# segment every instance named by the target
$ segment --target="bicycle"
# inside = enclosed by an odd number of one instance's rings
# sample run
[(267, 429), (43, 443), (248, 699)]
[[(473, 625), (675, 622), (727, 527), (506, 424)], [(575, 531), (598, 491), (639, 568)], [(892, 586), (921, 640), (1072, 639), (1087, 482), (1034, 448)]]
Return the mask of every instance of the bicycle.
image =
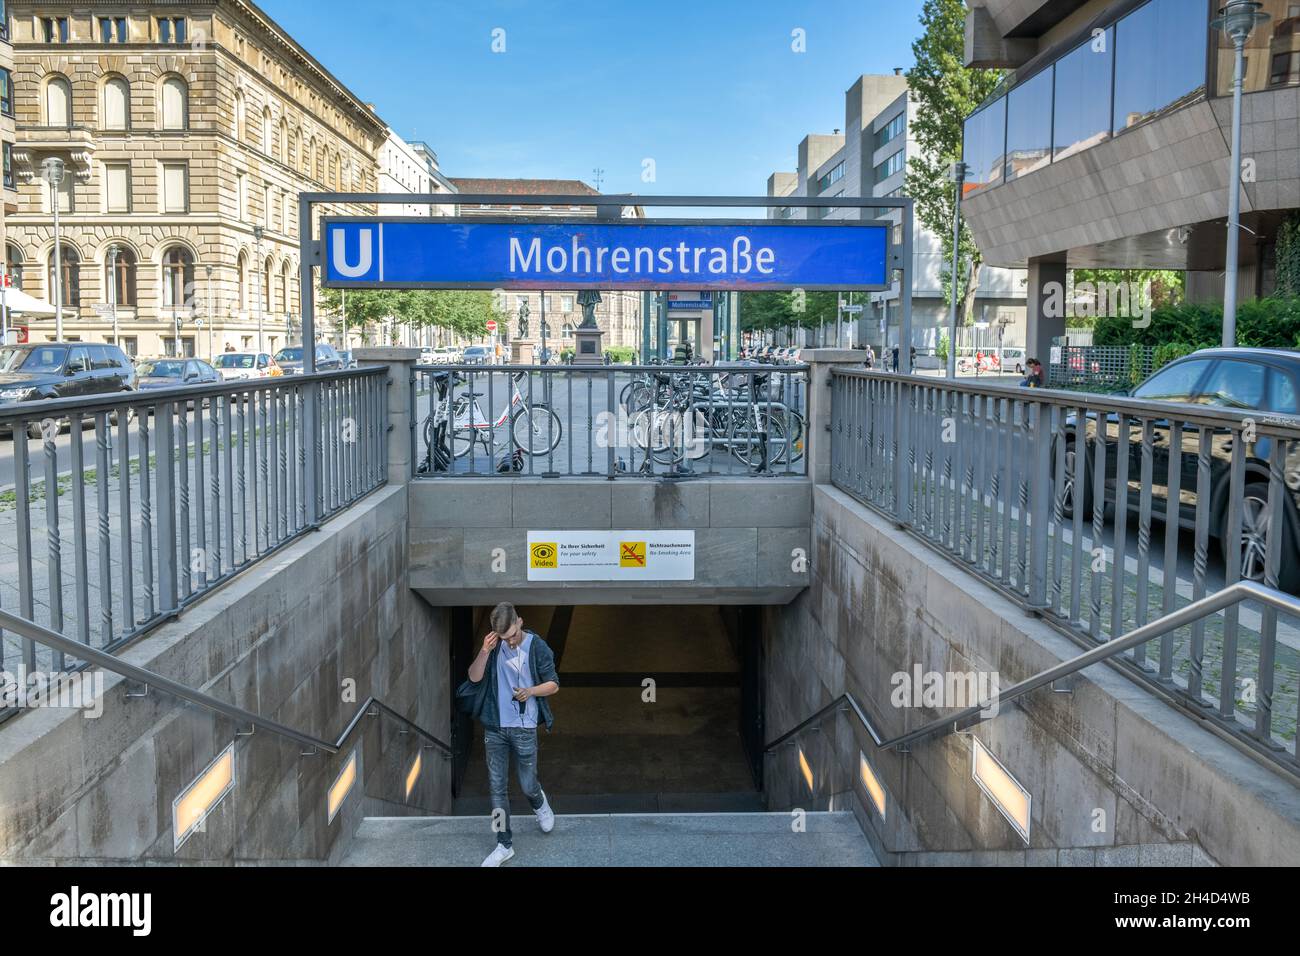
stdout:
[(485, 393), (478, 391), (465, 391), (455, 394), (455, 387), (469, 381), (458, 372), (451, 374), (451, 382), (438, 381), (438, 401), (424, 421), (424, 439), (431, 459), (436, 435), (440, 451), (450, 433), (451, 458), (458, 459), (470, 453), (476, 443), (481, 443), (486, 455), (491, 456), (496, 430), (509, 423), (510, 435), (515, 448), (530, 456), (544, 455), (558, 447), (562, 436), (562, 423), (557, 413), (543, 403), (530, 403), (517, 386), (526, 373), (510, 374), (511, 394), (509, 404), (493, 419), (488, 418), (478, 400)]

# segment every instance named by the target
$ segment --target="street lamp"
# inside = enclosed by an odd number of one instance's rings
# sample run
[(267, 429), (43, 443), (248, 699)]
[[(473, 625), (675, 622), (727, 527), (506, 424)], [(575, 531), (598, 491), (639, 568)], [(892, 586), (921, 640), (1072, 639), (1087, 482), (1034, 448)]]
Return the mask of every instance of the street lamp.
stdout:
[(51, 157), (44, 160), (42, 164), (42, 173), (50, 188), (50, 198), (53, 215), (54, 245), (54, 294), (56, 314), (56, 341), (63, 341), (62, 307), (63, 297), (61, 266), (61, 249), (58, 190), (65, 174), (65, 165), (62, 159)]
[(1231, 160), (1229, 183), (1229, 201), (1222, 345), (1232, 348), (1235, 344), (1240, 221), (1242, 127), (1241, 111), (1244, 80), (1245, 46), (1255, 27), (1271, 19), (1268, 14), (1260, 12), (1261, 3), (1250, 0), (1232, 0), (1219, 10), (1220, 16), (1212, 21), (1211, 26), (1221, 31), (1234, 45), (1235, 55), (1233, 94)]
[(959, 253), (961, 230), (961, 206), (968, 167), (964, 162), (957, 161), (950, 166), (949, 177), (955, 188), (953, 239), (951, 266), (951, 297), (949, 321), (949, 341), (946, 359), (946, 373), (948, 378), (956, 378), (956, 348), (958, 313), (958, 281)]
[(206, 264), (205, 271), (207, 290), (207, 313), (209, 356), (210, 362), (215, 360), (213, 332), (213, 327), (215, 323), (215, 318), (213, 310), (212, 285), (212, 279), (214, 268), (211, 264)]
[(263, 226), (253, 226), (253, 233), (256, 244), (256, 262), (254, 263), (255, 273), (257, 277), (257, 291), (256, 295), (257, 303), (258, 353), (265, 351), (263, 329), (263, 306), (262, 299), (263, 293), (262, 286), (263, 282), (262, 271), (263, 267), (262, 256), (262, 241), (264, 233)]
[(110, 297), (110, 304), (113, 333), (113, 342), (115, 346), (119, 344), (118, 314), (117, 310), (118, 300), (118, 294), (116, 264), (119, 256), (119, 247), (113, 244), (108, 251), (108, 258)]

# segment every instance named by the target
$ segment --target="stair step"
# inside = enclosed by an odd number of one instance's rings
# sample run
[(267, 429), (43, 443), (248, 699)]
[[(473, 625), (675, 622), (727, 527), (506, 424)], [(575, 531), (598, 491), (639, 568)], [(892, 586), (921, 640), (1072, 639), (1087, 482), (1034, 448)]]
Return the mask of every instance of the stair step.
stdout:
[[(766, 811), (766, 805), (761, 793), (756, 791), (702, 793), (568, 794), (551, 797), (553, 807), (568, 814), (687, 813), (754, 813)], [(460, 816), (488, 816), (491, 811), (491, 799), (487, 796), (462, 796), (453, 801), (453, 814)], [(511, 795), (511, 814), (532, 814), (531, 807), (521, 795)]]
[[(805, 832), (794, 832), (790, 813), (615, 813), (558, 815), (553, 833), (542, 834), (531, 814), (513, 820), (515, 856), (507, 866), (874, 866), (877, 862), (853, 815), (848, 812), (810, 812), (805, 816)], [(377, 817), (364, 819), (342, 864), (351, 866), (477, 866), (495, 843), (486, 815), (436, 817)]]

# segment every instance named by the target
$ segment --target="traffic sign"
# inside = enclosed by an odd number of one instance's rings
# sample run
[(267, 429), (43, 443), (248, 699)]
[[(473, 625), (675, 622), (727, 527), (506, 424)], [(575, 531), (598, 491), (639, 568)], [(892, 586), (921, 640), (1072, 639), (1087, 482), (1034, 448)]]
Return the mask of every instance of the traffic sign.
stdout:
[(489, 319), (486, 323), (486, 328), (488, 332), (496, 332), (498, 327), (498, 323), (494, 320)]
[(467, 288), (707, 290), (779, 289), (882, 291), (889, 287), (891, 224), (850, 220), (809, 222), (769, 221), (676, 223), (639, 221), (595, 222), (588, 218), (543, 223), (514, 220), (333, 217), (323, 221), (324, 286), (336, 288)]

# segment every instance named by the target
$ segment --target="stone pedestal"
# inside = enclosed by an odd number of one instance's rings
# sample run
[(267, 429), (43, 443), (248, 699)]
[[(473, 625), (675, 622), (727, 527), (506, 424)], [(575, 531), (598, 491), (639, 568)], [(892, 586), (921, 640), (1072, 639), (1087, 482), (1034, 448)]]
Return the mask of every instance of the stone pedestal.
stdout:
[(354, 349), (353, 353), (359, 367), (385, 365), (389, 368), (388, 409), (390, 429), (387, 436), (388, 468), (388, 484), (393, 485), (405, 485), (410, 479), (412, 468), (412, 444), (410, 422), (413, 411), (410, 407), (411, 379), (420, 354), (420, 349), (396, 347), (365, 347)]
[(580, 326), (574, 330), (574, 355), (572, 365), (599, 365), (604, 364), (604, 358), (602, 346), (603, 331), (598, 328), (585, 328)]
[(510, 359), (511, 364), (520, 365), (530, 365), (535, 363), (535, 348), (533, 342), (521, 341), (515, 341), (511, 343)]

